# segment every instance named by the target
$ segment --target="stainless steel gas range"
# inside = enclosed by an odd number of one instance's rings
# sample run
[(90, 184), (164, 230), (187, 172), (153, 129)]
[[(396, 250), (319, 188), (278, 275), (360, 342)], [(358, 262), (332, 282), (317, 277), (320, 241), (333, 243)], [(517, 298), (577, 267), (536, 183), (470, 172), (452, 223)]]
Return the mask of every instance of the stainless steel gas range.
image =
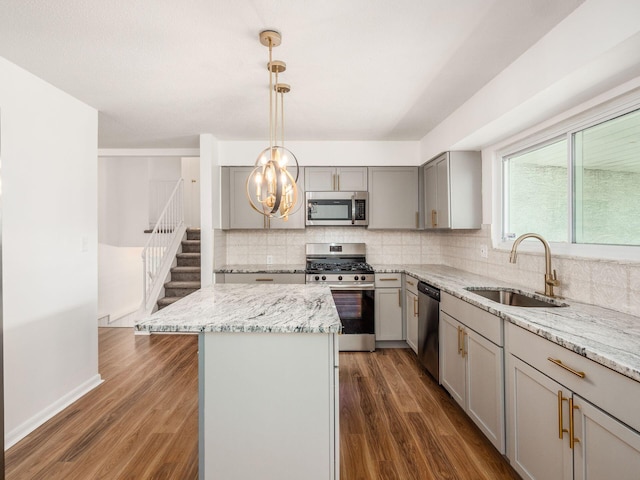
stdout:
[(366, 261), (366, 243), (313, 243), (306, 245), (306, 284), (323, 284), (330, 287), (343, 327), (343, 334), (339, 336), (339, 351), (375, 351), (375, 274), (373, 269)]

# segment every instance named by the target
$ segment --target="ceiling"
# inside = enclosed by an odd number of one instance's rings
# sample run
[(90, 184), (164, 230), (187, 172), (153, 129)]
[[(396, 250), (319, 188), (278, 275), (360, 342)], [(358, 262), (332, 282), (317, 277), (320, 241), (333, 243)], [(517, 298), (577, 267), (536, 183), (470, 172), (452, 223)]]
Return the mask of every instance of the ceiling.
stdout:
[(585, 0), (258, 0), (119, 0), (97, 1), (75, 0), (3, 0), (0, 4), (0, 55), (99, 110), (99, 147), (104, 148), (136, 148), (197, 147), (199, 133), (211, 133), (221, 140), (260, 140), (268, 136), (268, 51), (258, 40), (259, 31), (269, 28), (282, 32), (282, 45), (274, 49), (274, 59), (286, 61), (287, 69), (280, 79), (293, 87), (286, 97), (286, 138), (294, 140), (419, 140)]

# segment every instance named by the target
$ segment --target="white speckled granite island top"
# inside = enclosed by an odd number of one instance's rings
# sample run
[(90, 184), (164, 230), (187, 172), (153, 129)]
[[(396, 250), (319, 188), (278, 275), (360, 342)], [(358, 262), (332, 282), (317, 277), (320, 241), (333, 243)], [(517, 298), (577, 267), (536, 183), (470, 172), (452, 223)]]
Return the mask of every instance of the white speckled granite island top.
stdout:
[(215, 284), (197, 291), (164, 308), (136, 325), (138, 331), (186, 333), (220, 332), (308, 333), (340, 333), (342, 326), (329, 287), (314, 285), (280, 285), (227, 284)]
[[(635, 380), (640, 382), (640, 318), (593, 305), (576, 302), (569, 299), (560, 301), (570, 305), (565, 307), (526, 308), (503, 305), (467, 291), (464, 287), (514, 287), (500, 281), (441, 265), (373, 265), (377, 273), (407, 273), (435, 286), (446, 292), (568, 349)], [(540, 285), (532, 285), (532, 289), (521, 289), (526, 293), (532, 293), (533, 288), (542, 286), (543, 279), (541, 274)]]

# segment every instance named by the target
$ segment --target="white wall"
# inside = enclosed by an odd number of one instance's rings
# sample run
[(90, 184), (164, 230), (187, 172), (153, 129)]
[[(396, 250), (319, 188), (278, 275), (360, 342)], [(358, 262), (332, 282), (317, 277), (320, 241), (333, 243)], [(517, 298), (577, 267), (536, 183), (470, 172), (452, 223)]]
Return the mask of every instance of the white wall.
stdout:
[(99, 219), (99, 242), (121, 247), (144, 247), (148, 237), (143, 231), (149, 228), (150, 212), (150, 182), (160, 181), (175, 182), (181, 177), (181, 159), (177, 157), (99, 157), (99, 194), (100, 198)]
[(181, 176), (181, 157), (116, 156), (110, 157), (105, 156), (98, 159), (99, 199), (99, 246), (98, 309), (100, 318), (109, 314), (111, 322), (136, 310), (142, 302), (142, 266), (141, 253), (149, 235), (143, 232), (148, 228), (152, 208), (150, 204), (150, 182), (161, 181), (173, 185)]
[[(285, 144), (296, 156), (301, 166), (333, 166), (337, 165), (362, 166), (384, 166), (403, 165), (412, 166), (420, 164), (420, 142), (416, 141), (290, 141)], [(220, 165), (227, 166), (246, 166), (253, 165), (261, 151), (268, 146), (266, 141), (218, 141)]]
[(640, 64), (637, 53), (640, 49), (640, 3), (636, 0), (587, 0), (572, 13), (421, 140), (421, 160), (427, 160), (445, 150), (481, 149), (485, 146), (496, 143), (531, 126), (569, 109), (626, 81), (640, 75)]
[(98, 384), (97, 285), (97, 112), (0, 57), (0, 96), (2, 148), (4, 336), (5, 428), (5, 447), (9, 446), (61, 409)]

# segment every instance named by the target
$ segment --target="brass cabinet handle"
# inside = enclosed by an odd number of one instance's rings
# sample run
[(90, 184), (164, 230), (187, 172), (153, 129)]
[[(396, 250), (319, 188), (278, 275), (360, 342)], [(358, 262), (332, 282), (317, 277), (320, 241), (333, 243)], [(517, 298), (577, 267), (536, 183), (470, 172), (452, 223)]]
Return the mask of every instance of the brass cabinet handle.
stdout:
[(413, 300), (413, 310), (414, 316), (417, 316), (419, 314), (418, 309), (418, 299), (414, 297)]
[(462, 330), (462, 357), (466, 357), (468, 353), (467, 351), (465, 339), (467, 336), (466, 330), (463, 327)]
[(399, 307), (402, 307), (402, 292), (399, 288), (398, 290), (398, 303)]
[(459, 326), (457, 327), (458, 331), (458, 354), (462, 355), (462, 344), (461, 340), (462, 328)]
[(383, 281), (397, 281), (398, 279), (393, 277), (391, 278), (380, 278), (376, 280)]
[(406, 280), (406, 284), (407, 283), (412, 286), (415, 286), (415, 283), (408, 280)]
[(570, 423), (569, 426), (569, 439), (570, 449), (574, 449), (575, 443), (579, 443), (581, 441), (574, 436), (574, 416), (573, 414), (574, 410), (579, 409), (579, 406), (574, 405), (574, 401), (573, 398), (569, 398)]
[(340, 175), (338, 174), (336, 175), (337, 181), (337, 190), (340, 191)]
[(336, 183), (336, 174), (332, 174), (332, 188), (334, 191), (337, 190)]
[(563, 439), (563, 433), (569, 433), (567, 429), (564, 428), (563, 423), (563, 413), (562, 409), (563, 405), (563, 401), (568, 401), (568, 399), (562, 396), (562, 390), (559, 390), (557, 395), (558, 397), (558, 423), (559, 439)]
[(584, 379), (586, 375), (585, 372), (579, 371), (576, 370), (564, 364), (563, 364), (561, 360), (552, 358), (553, 357), (548, 357), (548, 360), (564, 369), (577, 376)]
[(434, 208), (431, 212), (431, 219), (432, 227), (437, 227), (437, 212)]
[(255, 281), (258, 282), (271, 282), (275, 280), (272, 278), (256, 278)]

